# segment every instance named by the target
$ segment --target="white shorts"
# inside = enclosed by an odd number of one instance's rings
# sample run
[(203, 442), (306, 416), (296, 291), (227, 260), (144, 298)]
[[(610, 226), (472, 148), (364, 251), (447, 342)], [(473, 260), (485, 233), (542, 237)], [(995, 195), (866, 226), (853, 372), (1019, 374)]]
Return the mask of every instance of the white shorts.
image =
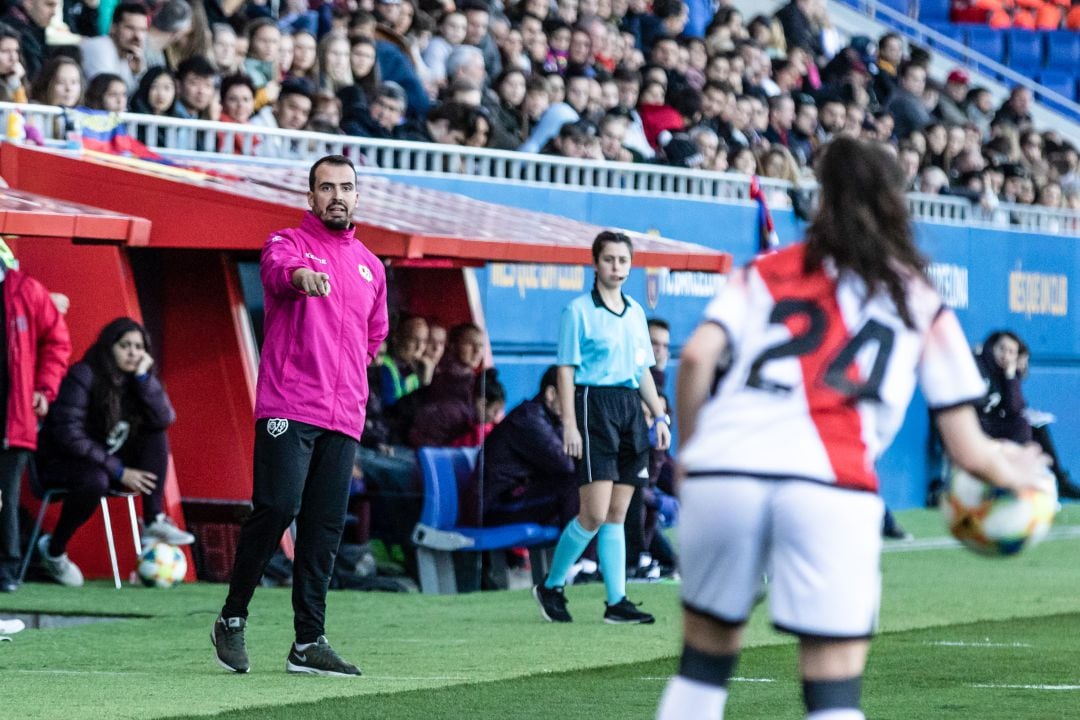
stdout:
[(884, 506), (878, 495), (804, 481), (697, 477), (684, 481), (680, 491), (679, 547), (683, 602), (687, 608), (731, 624), (744, 623), (763, 590), (763, 575), (767, 573), (769, 605), (773, 622), (778, 629), (804, 636), (841, 639), (870, 637), (876, 626), (880, 595), (881, 528)]

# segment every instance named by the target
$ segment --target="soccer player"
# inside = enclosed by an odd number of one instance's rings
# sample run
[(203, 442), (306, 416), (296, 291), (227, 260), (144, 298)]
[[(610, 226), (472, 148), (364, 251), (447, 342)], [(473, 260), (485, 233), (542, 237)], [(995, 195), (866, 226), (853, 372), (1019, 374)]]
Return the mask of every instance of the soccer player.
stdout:
[(287, 672), (343, 676), (360, 675), (360, 670), (337, 655), (324, 636), (326, 597), (331, 572), (344, 527), (353, 464), (362, 431), (368, 390), (365, 373), (388, 333), (385, 274), (382, 263), (355, 236), (351, 219), (358, 201), (355, 168), (347, 158), (335, 154), (316, 161), (309, 172), (309, 207), (299, 227), (272, 233), (264, 246), (260, 265), (265, 297), (265, 334), (257, 386), (252, 513), (241, 530), (228, 596), (211, 636), (219, 663), (228, 670), (245, 674), (250, 668), (244, 636), (250, 600), (285, 530), (296, 520), (293, 594), (295, 641), (286, 657)]
[[(918, 380), (954, 463), (994, 485), (1012, 487), (1036, 483), (1047, 460), (1033, 447), (993, 441), (981, 432), (973, 405), (983, 394), (983, 386), (959, 323), (924, 277), (925, 261), (913, 243), (899, 165), (880, 144), (848, 138), (833, 139), (817, 168), (821, 190), (820, 208), (804, 242), (759, 259), (735, 274), (706, 309), (705, 319), (682, 350), (676, 404), (683, 439), (678, 456), (685, 478), (681, 488), (680, 546), (684, 613), (684, 646), (678, 674), (668, 685), (659, 708), (659, 720), (721, 719), (746, 620), (760, 592), (763, 571), (769, 567), (770, 610), (775, 626), (798, 636), (806, 716), (813, 720), (860, 720), (861, 677), (878, 608), (882, 510), (873, 464), (898, 430)], [(734, 358), (714, 390), (720, 359), (729, 348)]]
[(595, 283), (591, 292), (576, 298), (563, 310), (557, 356), (559, 397), (563, 427), (563, 450), (575, 459), (580, 486), (580, 511), (560, 535), (547, 579), (533, 590), (544, 618), (551, 622), (571, 622), (563, 589), (569, 569), (595, 536), (607, 597), (604, 622), (646, 624), (654, 622), (654, 616), (639, 610), (625, 595), (626, 548), (623, 524), (634, 489), (647, 481), (648, 431), (640, 402), (644, 401), (656, 418), (656, 447), (666, 449), (670, 441), (670, 422), (659, 399), (649, 368), (655, 364), (644, 312), (640, 305), (621, 292), (630, 271), (633, 249), (629, 236), (604, 230), (591, 245), (595, 268)]

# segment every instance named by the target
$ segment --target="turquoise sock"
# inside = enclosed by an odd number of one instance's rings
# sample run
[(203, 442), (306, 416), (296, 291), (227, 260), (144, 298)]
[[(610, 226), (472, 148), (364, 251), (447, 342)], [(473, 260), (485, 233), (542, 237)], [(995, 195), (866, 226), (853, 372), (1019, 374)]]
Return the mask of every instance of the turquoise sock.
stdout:
[(623, 524), (605, 523), (599, 528), (597, 548), (599, 564), (603, 577), (609, 605), (613, 605), (625, 598), (626, 570), (626, 556), (625, 533)]
[(550, 571), (544, 585), (548, 588), (562, 587), (565, 583), (566, 577), (571, 567), (579, 558), (597, 532), (586, 530), (575, 517), (566, 527), (560, 537), (555, 550)]

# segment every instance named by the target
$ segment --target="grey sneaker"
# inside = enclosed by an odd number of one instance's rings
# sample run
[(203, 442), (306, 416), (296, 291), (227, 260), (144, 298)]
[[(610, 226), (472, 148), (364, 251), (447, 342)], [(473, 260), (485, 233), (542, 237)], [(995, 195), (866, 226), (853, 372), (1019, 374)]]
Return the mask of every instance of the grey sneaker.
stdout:
[(224, 618), (220, 616), (215, 621), (211, 635), (211, 641), (215, 648), (217, 662), (224, 668), (235, 673), (247, 673), (250, 668), (244, 635), (246, 626), (246, 619), (238, 617)]
[(192, 544), (196, 538), (191, 534), (179, 528), (163, 513), (159, 513), (156, 517), (154, 522), (146, 526), (143, 531), (144, 540), (149, 537), (171, 545), (185, 545)]
[(310, 645), (301, 651), (292, 646), (286, 660), (286, 672), (297, 674), (310, 674), (345, 677), (362, 675), (360, 669), (342, 659), (333, 649), (328, 642), (325, 636), (319, 636), (316, 642)]
[(57, 557), (50, 556), (48, 552), (51, 536), (43, 535), (39, 540), (37, 546), (41, 558), (42, 566), (49, 575), (60, 584), (70, 587), (81, 587), (84, 583), (84, 579), (80, 569), (69, 559), (66, 552)]

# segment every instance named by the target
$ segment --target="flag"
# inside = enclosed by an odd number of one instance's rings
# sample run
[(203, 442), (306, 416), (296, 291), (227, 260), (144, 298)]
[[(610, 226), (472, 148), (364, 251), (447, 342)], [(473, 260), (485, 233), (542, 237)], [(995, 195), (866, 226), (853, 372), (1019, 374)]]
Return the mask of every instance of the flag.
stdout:
[(136, 157), (159, 162), (163, 161), (162, 157), (128, 134), (127, 126), (116, 113), (94, 110), (81, 106), (72, 111), (81, 125), (82, 143), (83, 148), (100, 152)]
[(749, 197), (758, 204), (758, 252), (763, 253), (773, 251), (779, 247), (779, 240), (764, 191), (760, 184), (757, 175), (751, 177)]

